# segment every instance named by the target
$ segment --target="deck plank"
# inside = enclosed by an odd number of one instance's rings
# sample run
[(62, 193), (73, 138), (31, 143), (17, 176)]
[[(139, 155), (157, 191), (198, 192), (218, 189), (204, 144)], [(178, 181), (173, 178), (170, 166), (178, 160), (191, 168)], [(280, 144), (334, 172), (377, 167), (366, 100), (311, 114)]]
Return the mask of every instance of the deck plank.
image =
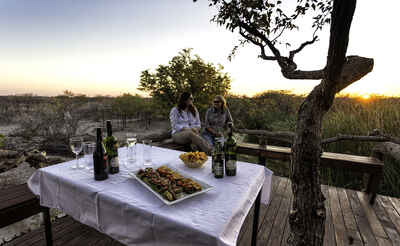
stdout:
[(323, 245), (326, 246), (336, 246), (336, 243), (334, 234), (334, 230), (332, 222), (332, 216), (330, 203), (329, 190), (328, 186), (324, 185), (321, 185), (321, 189), (326, 199), (325, 202), (326, 212), (325, 231), (324, 241)]
[(365, 193), (360, 192), (356, 192), (357, 195), (360, 201), (360, 203), (366, 215), (373, 232), (375, 236), (383, 238), (388, 238), (388, 237), (376, 215), (369, 203), (368, 195)]
[(391, 202), (390, 198), (382, 196), (379, 196), (380, 201), (382, 206), (385, 210), (392, 223), (393, 223), (398, 233), (400, 234), (400, 217), (396, 210)]
[(362, 245), (362, 239), (360, 234), (351, 208), (350, 205), (347, 195), (344, 189), (342, 188), (336, 188), (342, 212), (348, 239), (349, 245), (351, 241), (353, 246), (354, 245)]
[[(243, 246), (248, 245), (250, 245), (251, 241), (251, 237), (253, 221), (254, 207), (254, 205), (253, 205), (243, 224), (237, 241), (239, 245)], [(271, 186), (272, 184), (270, 197), (271, 197), (269, 204), (265, 206), (261, 203), (260, 209), (259, 226), (259, 230), (261, 227), (262, 221), (263, 221), (265, 217), (271, 202), (273, 196), (282, 179), (281, 178), (276, 176), (272, 176), (272, 179)]]
[[(287, 241), (289, 237), (290, 233), (290, 226), (289, 221), (287, 216), (286, 220), (283, 234), (280, 246), (286, 246), (288, 244)], [(290, 212), (293, 200), (293, 198), (292, 189), (289, 189), (289, 194), (288, 194), (290, 198), (289, 205), (290, 205), (288, 211), (289, 209), (288, 213)]]
[(260, 229), (261, 233), (258, 233), (258, 237), (257, 242), (258, 245), (267, 245), (272, 229), (272, 225), (273, 225), (284, 195), (288, 187), (290, 187), (289, 183), (289, 179), (283, 179), (280, 183), (278, 187), (271, 200), (269, 208), (266, 215), (264, 219), (261, 223), (262, 223)]
[(335, 187), (329, 187), (329, 194), (332, 217), (332, 220), (336, 242), (336, 246), (343, 246), (347, 245), (348, 236), (347, 235), (346, 231), (345, 224), (342, 213), (337, 192)]
[(365, 245), (378, 245), (375, 237), (374, 236), (365, 213), (362, 208), (360, 202), (356, 193), (356, 191), (352, 190), (346, 190), (347, 195), (349, 199), (350, 203), (359, 231), (363, 241), (364, 246)]
[(376, 200), (376, 201), (372, 207), (385, 230), (387, 234), (393, 245), (400, 245), (400, 236), (396, 229), (395, 225), (393, 224), (391, 220), (388, 216), (384, 208), (383, 208), (381, 199), (379, 197), (381, 196), (378, 196)]
[(290, 208), (290, 202), (291, 200), (288, 192), (289, 188), (291, 191), (291, 188), (290, 181), (287, 186), (286, 192), (285, 192), (287, 196), (283, 196), (282, 199), (281, 204), (280, 206), (273, 224), (269, 239), (267, 245), (280, 245), (283, 238), (284, 230), (285, 226), (288, 216)]
[(389, 197), (389, 200), (392, 202), (393, 206), (397, 212), (400, 217), (400, 200), (392, 197)]

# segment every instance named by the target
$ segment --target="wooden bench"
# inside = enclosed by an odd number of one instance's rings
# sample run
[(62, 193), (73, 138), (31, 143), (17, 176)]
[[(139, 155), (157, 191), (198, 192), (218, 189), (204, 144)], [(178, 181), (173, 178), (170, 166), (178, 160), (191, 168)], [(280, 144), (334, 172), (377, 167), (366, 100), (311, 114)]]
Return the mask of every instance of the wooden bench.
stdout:
[(174, 142), (173, 141), (171, 137), (160, 142), (157, 142), (153, 143), (153, 146), (161, 147), (175, 150), (184, 151), (191, 151), (189, 145), (181, 145)]
[(10, 246), (13, 245), (43, 245), (45, 240), (47, 245), (96, 245), (100, 242), (100, 245), (122, 245), (103, 234), (87, 226), (75, 221), (71, 217), (66, 217), (56, 220), (52, 227), (50, 219), (49, 208), (40, 206), (39, 199), (31, 192), (26, 184), (21, 184), (4, 189), (0, 189), (0, 228), (7, 226), (41, 212), (43, 213), (45, 223), (44, 227), (32, 231), (14, 239), (4, 245)]
[[(366, 193), (370, 195), (370, 204), (374, 203), (376, 197), (376, 193), (379, 187), (380, 181), (383, 176), (384, 163), (380, 160), (374, 157), (352, 155), (327, 152), (323, 152), (321, 156), (321, 166), (331, 168), (339, 168), (351, 171), (369, 174), (369, 179), (366, 186)], [(291, 148), (267, 145), (262, 145), (246, 143), (238, 143), (238, 153), (255, 156), (259, 156), (261, 162), (265, 162), (265, 158), (284, 160), (291, 160)]]
[(50, 220), (49, 209), (45, 207), (40, 206), (38, 198), (31, 192), (26, 184), (19, 185), (13, 186), (7, 189), (0, 189), (0, 228), (14, 223), (21, 220), (42, 212), (45, 224), (45, 232), (47, 245), (52, 245), (51, 224)]

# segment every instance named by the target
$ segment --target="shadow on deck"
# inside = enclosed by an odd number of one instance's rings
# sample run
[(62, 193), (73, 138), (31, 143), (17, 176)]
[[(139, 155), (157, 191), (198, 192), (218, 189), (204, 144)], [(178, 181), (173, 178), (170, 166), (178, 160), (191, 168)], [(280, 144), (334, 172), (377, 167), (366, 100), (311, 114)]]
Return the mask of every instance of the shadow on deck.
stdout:
[[(365, 193), (358, 191), (323, 185), (322, 190), (326, 198), (325, 204), (327, 212), (327, 216), (325, 226), (325, 232), (324, 245), (328, 246), (353, 245), (391, 245), (396, 246), (400, 245), (400, 199), (396, 198), (378, 195), (374, 205), (368, 204), (368, 198)], [(271, 199), (268, 206), (261, 206), (260, 213), (260, 219), (258, 237), (258, 245), (262, 246), (267, 245), (275, 246), (286, 245), (286, 241), (288, 237), (290, 230), (287, 220), (293, 197), (291, 191), (290, 179), (274, 176), (273, 177)], [(240, 233), (237, 245), (243, 246), (250, 245), (251, 239), (251, 231), (253, 212), (253, 208), (246, 219)]]

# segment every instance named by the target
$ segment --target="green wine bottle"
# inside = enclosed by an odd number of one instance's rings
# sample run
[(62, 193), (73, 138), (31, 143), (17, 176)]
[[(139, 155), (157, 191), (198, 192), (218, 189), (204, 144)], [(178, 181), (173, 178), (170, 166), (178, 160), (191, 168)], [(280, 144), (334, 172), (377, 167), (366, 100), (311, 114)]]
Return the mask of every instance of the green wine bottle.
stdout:
[(224, 176), (224, 167), (223, 156), (223, 152), (222, 147), (220, 142), (216, 142), (215, 151), (215, 157), (213, 158), (214, 176), (216, 178), (223, 178)]
[(117, 140), (112, 134), (112, 130), (111, 121), (107, 121), (106, 124), (107, 132), (107, 136), (105, 140), (104, 139), (104, 144), (106, 148), (107, 157), (109, 168), (109, 172), (110, 174), (114, 174), (119, 172), (119, 164), (118, 153)]
[(96, 130), (97, 138), (96, 144), (96, 148), (93, 154), (94, 168), (94, 179), (100, 181), (100, 180), (104, 180), (108, 178), (107, 168), (104, 156), (104, 149), (102, 143), (102, 135), (101, 128), (97, 128)]
[(237, 146), (235, 138), (233, 136), (233, 127), (231, 122), (227, 124), (229, 129), (228, 133), (228, 137), (224, 145), (225, 165), (225, 169), (227, 177), (228, 176), (235, 176), (237, 171)]

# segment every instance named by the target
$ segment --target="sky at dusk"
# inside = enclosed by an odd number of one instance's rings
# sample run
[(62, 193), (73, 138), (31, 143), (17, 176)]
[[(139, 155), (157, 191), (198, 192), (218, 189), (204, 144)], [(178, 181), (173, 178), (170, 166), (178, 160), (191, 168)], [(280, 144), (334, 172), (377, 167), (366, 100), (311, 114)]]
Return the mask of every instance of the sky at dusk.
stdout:
[[(207, 1), (200, 0), (195, 3), (190, 0), (0, 0), (0, 95), (31, 93), (38, 95), (59, 95), (65, 90), (88, 95), (119, 95), (123, 93), (136, 93), (141, 71), (155, 68), (160, 64), (167, 64), (169, 60), (184, 48), (194, 48), (192, 53), (197, 54), (207, 62), (223, 65), (232, 79), (231, 93), (251, 95), (267, 90), (290, 90), (295, 93), (307, 93), (320, 81), (287, 80), (281, 75), (279, 66), (274, 62), (258, 59), (258, 49), (250, 45), (240, 50), (231, 63), (226, 59), (239, 37), (210, 21), (215, 10), (209, 7)], [(350, 35), (350, 41), (347, 54), (374, 58), (375, 62), (374, 70), (361, 80), (348, 87), (344, 92), (362, 94), (371, 93), (400, 96), (400, 81), (397, 75), (398, 65), (397, 58), (399, 52), (397, 48), (400, 40), (396, 26), (400, 2), (392, 1), (379, 5), (377, 1), (365, 1), (358, 1)], [(327, 56), (329, 28), (326, 28), (317, 44), (307, 48), (294, 59), (301, 69), (309, 70), (320, 69), (325, 65)], [(309, 41), (310, 37), (306, 31), (290, 33), (297, 40)]]

